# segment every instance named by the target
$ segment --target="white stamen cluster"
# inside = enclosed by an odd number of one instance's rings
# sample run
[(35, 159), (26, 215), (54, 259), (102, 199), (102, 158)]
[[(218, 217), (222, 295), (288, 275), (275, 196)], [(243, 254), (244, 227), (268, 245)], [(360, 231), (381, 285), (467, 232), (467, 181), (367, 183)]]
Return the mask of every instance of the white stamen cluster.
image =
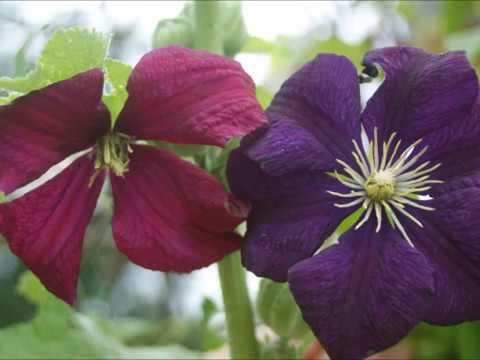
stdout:
[(332, 195), (343, 198), (353, 198), (350, 202), (335, 205), (336, 207), (343, 208), (353, 207), (360, 204), (365, 209), (363, 216), (356, 225), (356, 230), (366, 223), (374, 211), (377, 221), (376, 232), (380, 231), (382, 223), (382, 212), (384, 211), (387, 218), (392, 227), (398, 229), (408, 243), (413, 246), (400, 221), (398, 215), (402, 214), (422, 228), (422, 223), (404, 208), (409, 206), (429, 211), (435, 210), (434, 208), (422, 205), (417, 202), (433, 200), (433, 198), (424, 192), (431, 188), (430, 184), (441, 183), (443, 181), (430, 179), (431, 173), (442, 164), (431, 165), (428, 160), (418, 165), (418, 160), (427, 150), (429, 146), (425, 147), (414, 156), (410, 158), (415, 148), (422, 140), (422, 138), (406, 148), (402, 153), (396, 156), (401, 144), (401, 139), (393, 145), (396, 133), (392, 133), (388, 140), (383, 143), (381, 157), (380, 155), (378, 139), (378, 129), (374, 127), (374, 137), (373, 142), (369, 140), (363, 127), (361, 137), (362, 147), (353, 139), (354, 150), (352, 154), (361, 172), (356, 171), (344, 161), (337, 159), (338, 163), (343, 166), (344, 174), (334, 173), (335, 177), (344, 185), (350, 189), (350, 193), (327, 192)]

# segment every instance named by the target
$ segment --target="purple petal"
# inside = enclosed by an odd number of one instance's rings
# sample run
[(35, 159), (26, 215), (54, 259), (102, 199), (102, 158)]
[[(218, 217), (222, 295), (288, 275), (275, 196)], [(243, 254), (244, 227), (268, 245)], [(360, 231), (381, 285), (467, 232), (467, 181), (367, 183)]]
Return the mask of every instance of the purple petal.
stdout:
[(80, 74), (69, 79), (55, 83), (47, 87), (16, 99), (13, 103), (0, 107), (0, 162), (1, 166), (0, 177), (0, 191), (8, 193), (36, 179), (54, 165), (73, 153), (86, 149), (95, 144), (96, 140), (108, 131), (110, 127), (110, 120), (109, 115), (101, 100), (103, 86), (103, 74), (101, 70), (95, 69)]
[(116, 129), (144, 140), (160, 140), (178, 143), (215, 145), (224, 146), (231, 138), (245, 135), (266, 122), (266, 118), (255, 96), (255, 87), (253, 82), (238, 63), (231, 59), (206, 52), (174, 46), (170, 46), (152, 51), (145, 55), (135, 67), (129, 79), (127, 87), (129, 97), (117, 121)]
[(436, 294), (429, 312), (423, 320), (437, 324), (453, 324), (468, 320), (480, 320), (480, 207), (480, 176), (469, 178), (457, 179), (435, 187), (431, 193), (435, 199), (427, 204), (433, 206), (436, 211), (428, 212), (419, 210), (413, 214), (422, 221), (424, 229), (406, 222), (408, 232), (416, 247), (427, 256), (435, 269)]
[(131, 261), (150, 269), (165, 271), (188, 272), (214, 263), (241, 246), (241, 237), (233, 231), (244, 219), (231, 211), (231, 199), (219, 182), (205, 171), (167, 151), (148, 146), (135, 145), (131, 154), (130, 169), (123, 177), (111, 176), (111, 180), (115, 206), (112, 224), (114, 238), (119, 250), (128, 256)]
[(5, 236), (12, 251), (23, 260), (26, 266), (36, 274), (48, 290), (71, 305), (76, 301), (76, 287), (78, 278), (83, 240), (87, 226), (92, 216), (104, 179), (104, 174), (98, 175), (91, 187), (89, 183), (94, 173), (93, 162), (88, 155), (79, 158), (58, 175), (38, 188), (15, 200), (0, 205), (0, 232)]
[(447, 126), (434, 131), (425, 137), (422, 146), (428, 145), (429, 149), (425, 155), (425, 159), (431, 160), (432, 164), (441, 163), (441, 166), (432, 174), (432, 178), (446, 181), (473, 175), (480, 172), (480, 95), (469, 116), (456, 122), (455, 126)]
[(364, 358), (368, 353), (380, 351), (398, 342), (420, 321), (428, 306), (433, 292), (433, 282), (432, 269), (423, 255), (418, 251), (407, 244), (398, 233), (386, 227), (380, 234), (375, 234), (373, 223), (367, 223), (357, 231), (349, 230), (340, 244), (327, 249), (310, 259), (305, 260), (291, 268), (288, 279), (292, 291), (305, 319), (332, 359), (351, 359)]
[(242, 250), (242, 261), (249, 270), (260, 276), (265, 276), (277, 281), (286, 281), (288, 269), (297, 262), (312, 255), (335, 229), (344, 217), (355, 210), (334, 208), (335, 197), (326, 193), (327, 190), (345, 192), (345, 188), (335, 179), (321, 172), (296, 172), (279, 176), (271, 176), (262, 171), (257, 164), (243, 155), (240, 150), (235, 150), (230, 157), (227, 171), (230, 185), (233, 193), (241, 199), (251, 202), (252, 210), (248, 219), (248, 230), (246, 236), (246, 242)]
[(332, 169), (336, 158), (344, 159), (351, 156), (352, 145), (351, 140), (359, 136), (360, 103), (358, 79), (355, 67), (347, 58), (331, 54), (321, 54), (289, 78), (276, 95), (267, 112), (270, 122), (269, 130), (260, 133), (258, 139), (245, 149), (245, 153), (253, 160), (259, 163), (261, 168), (271, 175), (278, 175), (302, 169), (327, 171)]
[(411, 47), (391, 47), (368, 52), (364, 59), (364, 65), (369, 66), (376, 64), (380, 65), (385, 73), (385, 79), (380, 87), (369, 101), (362, 117), (362, 122), (370, 133), (375, 126), (379, 128), (380, 139), (383, 140), (389, 137), (391, 133), (397, 132), (400, 138), (408, 145), (434, 131), (445, 126), (455, 127), (470, 111), (478, 94), (478, 80), (474, 70), (463, 52), (450, 52), (440, 55), (428, 53), (420, 49)]

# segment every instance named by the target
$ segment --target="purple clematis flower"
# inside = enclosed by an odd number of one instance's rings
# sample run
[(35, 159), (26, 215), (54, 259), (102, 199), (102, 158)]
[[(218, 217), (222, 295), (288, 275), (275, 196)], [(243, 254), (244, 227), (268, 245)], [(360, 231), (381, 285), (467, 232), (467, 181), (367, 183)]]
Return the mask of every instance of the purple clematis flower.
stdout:
[[(358, 358), (394, 345), (420, 321), (436, 324), (450, 324), (480, 319), (480, 106), (478, 78), (462, 51), (435, 55), (413, 47), (394, 47), (371, 51), (363, 58), (367, 74), (375, 74), (377, 64), (385, 71), (385, 79), (362, 112), (360, 102), (358, 76), (352, 63), (345, 57), (324, 53), (306, 65), (285, 82), (267, 111), (270, 124), (247, 137), (229, 159), (228, 175), (233, 194), (252, 202), (252, 210), (248, 219), (247, 240), (242, 250), (243, 264), (254, 273), (279, 281), (287, 281), (305, 318), (332, 358)], [(332, 246), (321, 246), (343, 219), (358, 209), (363, 209), (357, 223)]]
[(83, 151), (87, 151), (58, 175), (20, 198), (0, 205), (0, 233), (6, 236), (10, 247), (54, 294), (71, 304), (75, 301), (83, 238), (105, 179), (109, 174), (114, 199), (113, 236), (118, 248), (134, 262), (149, 269), (165, 271), (187, 272), (211, 264), (240, 247), (242, 239), (233, 231), (246, 215), (247, 208), (225, 191), (222, 184), (206, 172), (165, 149), (148, 145), (145, 140), (224, 146), (232, 137), (244, 135), (267, 121), (256, 99), (253, 82), (236, 61), (205, 52), (176, 47), (168, 47), (147, 53), (134, 68), (127, 85), (129, 97), (113, 128), (108, 110), (102, 102), (103, 74), (100, 69), (94, 69), (18, 98), (11, 104), (0, 107), (0, 190), (8, 193), (34, 180), (68, 156)]

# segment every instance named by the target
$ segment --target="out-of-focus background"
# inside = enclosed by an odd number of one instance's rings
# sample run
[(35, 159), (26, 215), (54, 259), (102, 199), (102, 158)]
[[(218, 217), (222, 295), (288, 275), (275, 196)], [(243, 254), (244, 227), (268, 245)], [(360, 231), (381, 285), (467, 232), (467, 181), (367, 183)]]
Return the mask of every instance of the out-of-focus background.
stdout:
[[(0, 358), (25, 357), (104, 357), (106, 353), (113, 357), (189, 358), (221, 356), (225, 340), (225, 326), (215, 265), (187, 275), (167, 274), (145, 270), (131, 263), (116, 250), (112, 240), (110, 226), (112, 203), (109, 191), (105, 189), (86, 236), (79, 287), (79, 298), (73, 326), (71, 310), (48, 298), (18, 259), (11, 254), (4, 241), (0, 239)], [(235, 57), (257, 83), (259, 100), (265, 107), (283, 81), (295, 70), (321, 52), (334, 52), (346, 55), (359, 67), (364, 52), (372, 48), (400, 44), (410, 44), (436, 52), (457, 49), (465, 50), (473, 64), (480, 70), (480, 1), (244, 1), (243, 6), (244, 21), (249, 36)], [(0, 3), (0, 76), (20, 76), (31, 70), (47, 39), (60, 27), (82, 26), (113, 34), (109, 56), (134, 65), (144, 53), (161, 43), (155, 30), (160, 20), (178, 17), (184, 7), (184, 1), (145, 2), (87, 1), (24, 2), (4, 1)], [(435, 327), (422, 324), (388, 356), (395, 358), (480, 358), (480, 326), (477, 322), (451, 327)], [(249, 273), (249, 286), (253, 299), (258, 291), (259, 279)], [(364, 99), (371, 95), (378, 83), (362, 85)], [(260, 336), (276, 337), (268, 328), (262, 327)]]

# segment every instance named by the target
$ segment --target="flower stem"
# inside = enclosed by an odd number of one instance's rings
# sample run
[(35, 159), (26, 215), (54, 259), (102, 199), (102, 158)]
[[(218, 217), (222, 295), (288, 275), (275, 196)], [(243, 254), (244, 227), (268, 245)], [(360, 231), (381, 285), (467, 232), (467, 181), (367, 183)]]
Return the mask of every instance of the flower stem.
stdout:
[(259, 359), (257, 339), (255, 338), (252, 308), (247, 289), (245, 271), (242, 266), (240, 260), (240, 254), (238, 251), (229, 255), (218, 263), (218, 268), (224, 303), (228, 333), (231, 359)]
[(222, 31), (219, 20), (220, 18), (221, 1), (199, 0), (194, 2), (195, 37), (194, 42), (195, 48), (206, 50), (220, 54), (223, 54), (223, 46)]
[[(241, 264), (239, 251), (227, 256), (218, 263), (218, 269), (223, 298), (228, 334), (230, 353), (232, 359), (259, 359), (258, 344), (255, 335), (255, 330), (252, 307), (248, 292), (246, 280), (246, 273)], [(196, 0), (194, 4), (195, 30), (194, 47), (223, 55), (223, 42), (220, 21), (222, 1)], [(228, 184), (224, 184), (227, 189)]]

